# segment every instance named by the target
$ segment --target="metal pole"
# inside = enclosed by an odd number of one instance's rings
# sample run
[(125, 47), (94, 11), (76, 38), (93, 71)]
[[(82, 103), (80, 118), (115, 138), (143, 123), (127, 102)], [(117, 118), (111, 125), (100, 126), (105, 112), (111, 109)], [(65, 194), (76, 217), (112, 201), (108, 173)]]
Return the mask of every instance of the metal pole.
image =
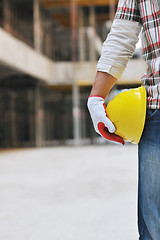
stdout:
[(96, 55), (95, 40), (95, 35), (94, 37), (95, 29), (95, 9), (92, 5), (92, 7), (90, 7), (89, 18), (89, 22), (91, 31), (91, 35), (89, 41), (90, 42), (89, 47), (89, 55), (90, 61), (96, 61)]
[(79, 88), (77, 85), (75, 78), (75, 62), (77, 57), (76, 54), (76, 49), (77, 31), (77, 7), (76, 0), (72, 0), (70, 1), (71, 5), (71, 42), (72, 56), (73, 70), (72, 89), (72, 102), (73, 108), (73, 131), (74, 143), (75, 145), (79, 145), (80, 143), (80, 103)]
[(9, 0), (3, 0), (3, 6), (2, 4), (3, 10), (2, 9), (3, 13), (3, 27), (6, 31), (10, 32), (12, 31), (11, 22), (11, 13), (12, 15), (11, 8), (11, 4)]
[(41, 52), (41, 21), (40, 17), (41, 19), (40, 12), (40, 2), (39, 0), (35, 0), (33, 1), (34, 17), (34, 24), (33, 22), (34, 26), (34, 45), (35, 49), (39, 52)]
[(84, 23), (84, 18), (83, 9), (81, 8), (79, 8), (79, 20), (78, 18), (79, 26), (79, 57), (81, 62), (85, 61), (86, 57), (85, 41), (84, 37), (85, 38)]
[(72, 62), (75, 62), (76, 60), (76, 44), (77, 36), (76, 38), (77, 26), (77, 7), (76, 0), (71, 0), (71, 42), (72, 46), (71, 44), (72, 48)]

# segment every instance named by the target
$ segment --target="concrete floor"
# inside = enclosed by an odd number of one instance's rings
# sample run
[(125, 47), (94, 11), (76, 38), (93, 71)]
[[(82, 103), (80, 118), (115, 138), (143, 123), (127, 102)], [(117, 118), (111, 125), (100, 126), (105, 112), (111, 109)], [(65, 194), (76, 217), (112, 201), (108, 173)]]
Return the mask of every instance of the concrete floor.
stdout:
[(105, 145), (101, 146), (63, 147), (7, 151), (0, 151), (0, 239), (3, 240), (134, 240), (138, 239), (137, 228), (137, 211), (136, 207), (137, 203), (137, 145), (127, 145), (123, 147), (115, 145)]

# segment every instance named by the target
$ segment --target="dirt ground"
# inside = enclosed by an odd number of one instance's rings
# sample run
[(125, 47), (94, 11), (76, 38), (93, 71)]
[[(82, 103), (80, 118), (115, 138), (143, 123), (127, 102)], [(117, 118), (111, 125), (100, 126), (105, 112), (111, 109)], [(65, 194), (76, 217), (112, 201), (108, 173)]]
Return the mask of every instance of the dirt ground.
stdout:
[(129, 144), (123, 147), (118, 145), (105, 145), (73, 147), (69, 146), (65, 147), (61, 147), (7, 151), (0, 151), (0, 239), (3, 240), (134, 240), (138, 239), (137, 226), (137, 146)]

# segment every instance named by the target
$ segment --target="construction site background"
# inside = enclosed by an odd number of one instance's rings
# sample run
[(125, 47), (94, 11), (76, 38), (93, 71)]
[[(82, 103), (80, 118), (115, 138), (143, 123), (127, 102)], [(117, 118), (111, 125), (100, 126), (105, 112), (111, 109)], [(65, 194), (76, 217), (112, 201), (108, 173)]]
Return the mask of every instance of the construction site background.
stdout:
[[(137, 188), (137, 145), (128, 144), (124, 146), (114, 145), (105, 141), (95, 133), (86, 105), (95, 76), (97, 63), (101, 53), (102, 44), (110, 30), (117, 6), (118, 0), (0, 0), (0, 151), (0, 190), (1, 194), (0, 201), (0, 239), (5, 240), (104, 240), (133, 240), (138, 239), (136, 222)], [(146, 69), (146, 65), (141, 56), (141, 50), (138, 42), (136, 50), (125, 71), (107, 98), (106, 103), (112, 99), (117, 93), (125, 88), (141, 86), (141, 77)]]
[[(96, 67), (102, 48), (102, 44), (110, 30), (117, 6), (118, 1), (98, 0), (89, 1), (77, 0), (29, 0), (25, 1), (21, 0), (2, 0), (0, 3), (0, 109), (0, 148), (35, 147), (40, 147), (67, 144), (74, 144), (97, 143), (100, 141), (94, 130), (87, 110), (86, 103), (96, 72)], [(147, 68), (141, 57), (141, 52), (138, 46), (133, 57), (129, 62), (123, 75), (107, 99), (107, 102), (114, 97), (121, 89), (135, 87), (141, 85), (141, 77)]]

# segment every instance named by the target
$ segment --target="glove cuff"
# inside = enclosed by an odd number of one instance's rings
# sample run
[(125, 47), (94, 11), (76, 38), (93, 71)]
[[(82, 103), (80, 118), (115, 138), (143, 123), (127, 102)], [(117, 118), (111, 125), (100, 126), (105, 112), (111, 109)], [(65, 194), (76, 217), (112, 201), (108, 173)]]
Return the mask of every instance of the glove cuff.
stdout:
[(97, 95), (90, 95), (89, 98), (93, 97), (97, 97), (99, 98), (106, 99), (104, 97)]

